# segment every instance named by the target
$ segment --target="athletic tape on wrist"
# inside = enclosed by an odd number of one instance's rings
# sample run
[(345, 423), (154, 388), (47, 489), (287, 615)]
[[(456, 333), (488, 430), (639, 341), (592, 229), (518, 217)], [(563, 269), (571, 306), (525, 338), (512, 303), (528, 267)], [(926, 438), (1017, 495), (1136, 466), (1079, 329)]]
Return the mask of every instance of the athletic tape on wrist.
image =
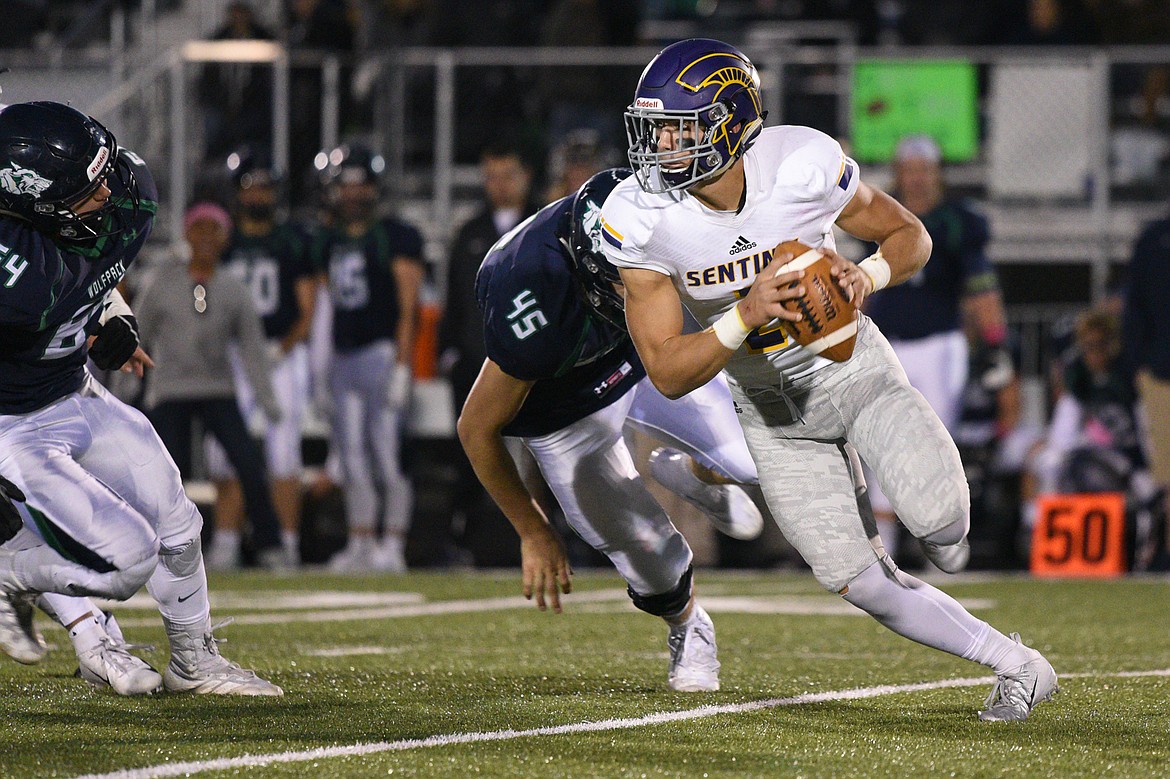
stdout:
[(731, 350), (737, 350), (751, 331), (744, 323), (738, 311), (738, 303), (711, 326), (712, 330), (722, 345)]
[(875, 292), (884, 288), (889, 284), (891, 277), (891, 270), (888, 263), (879, 251), (859, 262), (858, 267), (864, 271), (870, 278)]
[(110, 319), (117, 316), (126, 315), (132, 315), (133, 312), (117, 288), (112, 288), (109, 293), (99, 317), (99, 324), (103, 325)]

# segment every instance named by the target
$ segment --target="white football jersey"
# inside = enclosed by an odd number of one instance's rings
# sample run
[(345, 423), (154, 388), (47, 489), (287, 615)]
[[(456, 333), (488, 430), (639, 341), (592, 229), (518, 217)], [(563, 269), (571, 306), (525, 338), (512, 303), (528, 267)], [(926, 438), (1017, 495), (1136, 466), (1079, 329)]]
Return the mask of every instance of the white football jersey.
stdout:
[[(632, 175), (619, 184), (606, 200), (602, 210), (603, 245), (608, 259), (619, 267), (651, 270), (670, 276), (684, 304), (704, 327), (712, 325), (745, 294), (756, 276), (772, 259), (772, 248), (787, 240), (798, 240), (809, 246), (834, 248), (833, 224), (860, 184), (858, 166), (829, 135), (803, 126), (781, 126), (765, 129), (743, 158), (747, 192), (743, 207), (738, 212), (715, 212), (687, 193), (646, 194)], [(832, 363), (793, 342), (777, 321), (753, 331), (725, 368), (737, 383), (747, 386), (773, 386), (780, 376), (794, 380)]]

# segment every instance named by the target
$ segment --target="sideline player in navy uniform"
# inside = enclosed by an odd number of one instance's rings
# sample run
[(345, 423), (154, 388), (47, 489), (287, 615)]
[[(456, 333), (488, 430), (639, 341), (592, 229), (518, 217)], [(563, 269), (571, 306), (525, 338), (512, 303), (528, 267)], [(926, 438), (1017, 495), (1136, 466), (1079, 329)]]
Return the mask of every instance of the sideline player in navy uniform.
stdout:
[[(405, 570), (404, 546), (412, 508), (412, 487), (400, 463), (400, 427), (409, 400), (412, 354), (420, 288), (424, 277), (421, 236), (414, 227), (391, 217), (379, 218), (376, 212), (379, 183), (385, 164), (381, 156), (359, 146), (344, 146), (330, 152), (324, 173), (325, 190), (333, 222), (314, 239), (312, 256), (328, 287), (332, 307), (332, 365), (329, 375), (333, 414), (333, 440), (340, 452), (344, 483), (349, 542), (328, 564), (336, 572), (375, 570), (401, 572)], [(383, 490), (383, 537), (375, 539), (379, 485)]]
[[(282, 543), (287, 564), (295, 566), (299, 559), (297, 541), (300, 515), (302, 462), (301, 449), (302, 424), (309, 393), (307, 340), (310, 332), (317, 292), (316, 273), (308, 253), (308, 238), (294, 224), (277, 218), (277, 198), (280, 181), (275, 171), (247, 149), (233, 153), (227, 162), (235, 184), (235, 228), (220, 267), (246, 281), (270, 345), (273, 366), (272, 385), (282, 412), (278, 423), (266, 423), (264, 449), (271, 481), (272, 497), (282, 528)], [(239, 566), (239, 530), (244, 511), (241, 489), (219, 444), (208, 438), (208, 468), (217, 482), (216, 529), (207, 557), (209, 568), (233, 568)], [(238, 360), (233, 366), (243, 419), (254, 419), (258, 406)]]
[[(726, 385), (719, 379), (678, 401), (669, 401), (653, 388), (625, 330), (621, 292), (614, 284), (618, 274), (600, 252), (600, 207), (606, 196), (631, 171), (614, 169), (595, 174), (576, 194), (555, 201), (502, 237), (489, 252), (476, 279), (476, 297), (482, 312), (488, 357), (458, 419), (458, 434), (479, 478), (520, 535), (524, 593), (544, 611), (547, 601), (559, 613), (561, 592), (571, 591), (571, 572), (563, 543), (524, 485), (503, 438), (518, 437), (532, 453), (574, 532), (611, 559), (625, 581), (635, 606), (668, 622), (671, 657), (667, 683), (677, 691), (706, 691), (719, 689), (714, 625), (694, 597), (690, 547), (640, 480), (622, 433), (628, 420), (660, 438), (665, 437), (729, 481), (756, 482), (755, 468), (736, 424)], [(742, 535), (759, 534), (763, 518), (741, 488), (725, 485), (721, 491), (741, 493), (740, 520), (749, 526)]]
[(111, 396), (86, 370), (87, 357), (103, 370), (130, 367), (139, 373), (151, 363), (139, 346), (135, 318), (115, 288), (147, 239), (157, 208), (155, 185), (142, 159), (118, 146), (112, 134), (97, 121), (59, 102), (13, 104), (0, 112), (0, 348), (0, 470), (26, 495), (24, 529), (0, 547), (0, 631), (12, 626), (14, 599), (40, 592), (128, 599), (145, 584), (159, 605), (172, 653), (162, 681), (168, 690), (251, 695), (281, 695), (281, 689), (222, 657), (215, 646), (200, 542), (201, 516), (184, 491), (175, 465), (144, 415)]

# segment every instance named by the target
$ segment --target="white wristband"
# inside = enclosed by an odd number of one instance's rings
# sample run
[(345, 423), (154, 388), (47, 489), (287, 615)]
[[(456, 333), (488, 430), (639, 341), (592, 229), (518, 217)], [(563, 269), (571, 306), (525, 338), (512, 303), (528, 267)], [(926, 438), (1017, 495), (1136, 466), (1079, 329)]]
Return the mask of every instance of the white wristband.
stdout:
[(883, 289), (889, 284), (891, 277), (891, 270), (888, 263), (879, 250), (859, 263), (858, 267), (864, 271), (870, 278), (873, 285), (873, 292)]
[(712, 325), (711, 329), (724, 347), (734, 351), (738, 349), (751, 331), (744, 323), (738, 311), (738, 303)]

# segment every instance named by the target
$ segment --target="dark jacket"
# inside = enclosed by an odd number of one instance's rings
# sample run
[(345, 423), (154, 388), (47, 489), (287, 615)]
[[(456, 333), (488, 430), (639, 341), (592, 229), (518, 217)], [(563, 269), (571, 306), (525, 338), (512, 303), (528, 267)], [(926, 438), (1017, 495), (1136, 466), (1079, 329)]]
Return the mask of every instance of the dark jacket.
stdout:
[(1166, 293), (1170, 288), (1170, 219), (1162, 219), (1152, 223), (1145, 228), (1135, 244), (1128, 272), (1129, 281), (1123, 317), (1123, 352), (1128, 370), (1148, 369), (1154, 376), (1165, 381), (1170, 380), (1170, 306), (1167, 302)]

